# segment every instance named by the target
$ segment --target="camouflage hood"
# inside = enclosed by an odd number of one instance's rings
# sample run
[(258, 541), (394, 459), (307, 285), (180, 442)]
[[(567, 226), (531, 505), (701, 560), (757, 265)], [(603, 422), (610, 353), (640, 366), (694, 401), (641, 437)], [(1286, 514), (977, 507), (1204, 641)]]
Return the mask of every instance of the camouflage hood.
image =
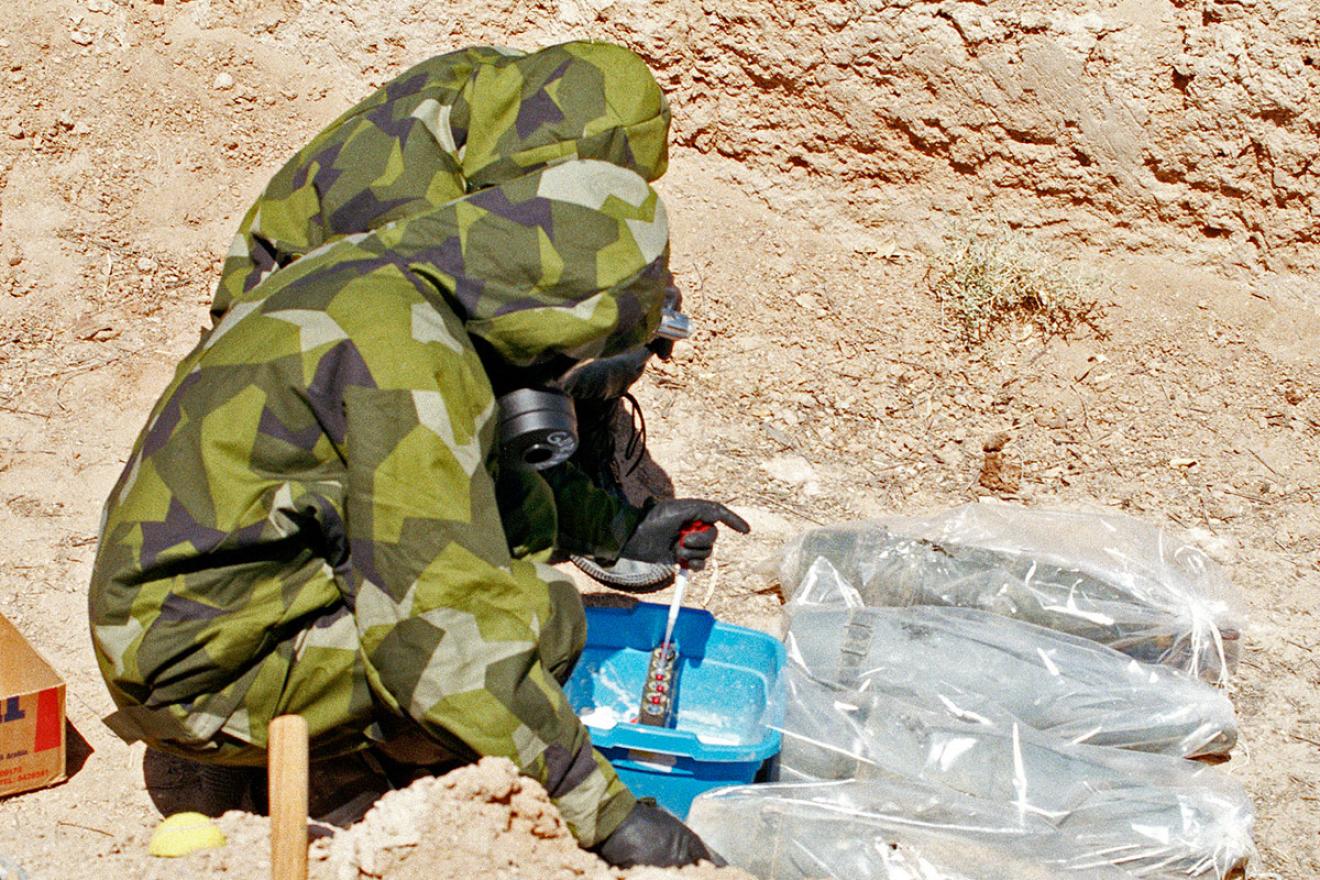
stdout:
[(624, 47), (576, 41), (525, 55), (480, 46), (432, 58), (406, 71), (341, 116), (282, 167), (246, 215), (225, 262), (211, 314), (218, 322), (236, 300), (250, 300), (254, 289), (274, 273), (335, 238), (373, 230), (555, 164), (574, 159), (600, 160), (644, 178), (627, 186), (630, 191), (661, 176), (667, 165), (668, 104), (643, 60)]
[(614, 244), (602, 247), (594, 259), (567, 260), (552, 247), (554, 217), (533, 218), (526, 207), (512, 209), (506, 216), (526, 220), (536, 227), (534, 244), (528, 227), (522, 247), (503, 241), (479, 260), (480, 294), (468, 284), (458, 285), (457, 301), (469, 333), (488, 341), (507, 362), (522, 367), (561, 353), (578, 360), (612, 355), (648, 342), (659, 321), (658, 300), (672, 281), (667, 268), (667, 222), (662, 203), (646, 182), (658, 179), (667, 169), (668, 103), (644, 60), (628, 49), (607, 43), (571, 42), (524, 55), (487, 56), (475, 66), (452, 112), (449, 124), (469, 192), (498, 187), (500, 194), (485, 198), (476, 192), (465, 201), (498, 212), (501, 201), (536, 196), (538, 206), (558, 206), (559, 222), (570, 222), (565, 205), (591, 209), (619, 222), (621, 234)]
[(670, 119), (669, 105), (644, 60), (626, 48), (604, 43), (572, 42), (527, 54), (487, 58), (474, 69), (454, 110), (451, 124), (468, 189), (490, 186), (564, 158), (597, 159), (634, 171), (649, 181), (657, 180), (667, 168), (667, 138)]

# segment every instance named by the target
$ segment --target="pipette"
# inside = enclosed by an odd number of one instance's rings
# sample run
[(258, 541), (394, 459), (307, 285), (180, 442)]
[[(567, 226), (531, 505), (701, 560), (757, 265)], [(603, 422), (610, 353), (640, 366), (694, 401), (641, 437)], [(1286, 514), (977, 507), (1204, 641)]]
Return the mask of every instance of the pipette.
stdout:
[[(663, 649), (662, 656), (667, 657), (672, 637), (673, 631), (689, 578), (688, 566), (685, 560), (680, 560), (678, 564), (678, 571), (675, 578), (675, 588), (668, 613), (664, 638), (661, 644)], [(706, 531), (715, 527), (711, 524), (696, 520), (683, 527), (679, 532), (678, 543), (682, 543), (687, 536)]]
[[(664, 635), (660, 644), (652, 651), (642, 694), (642, 702), (637, 720), (643, 725), (667, 727), (672, 717), (677, 688), (678, 671), (677, 654), (673, 641), (673, 633), (689, 578), (688, 564), (681, 559), (675, 578), (675, 589), (668, 613)], [(682, 542), (687, 536), (713, 528), (710, 524), (695, 520), (680, 530), (678, 541)]]

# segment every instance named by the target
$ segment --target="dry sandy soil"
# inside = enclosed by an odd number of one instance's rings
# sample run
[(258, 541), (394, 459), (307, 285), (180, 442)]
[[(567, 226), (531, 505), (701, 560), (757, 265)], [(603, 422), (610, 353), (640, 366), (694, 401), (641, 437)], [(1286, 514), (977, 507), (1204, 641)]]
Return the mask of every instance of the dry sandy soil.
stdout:
[[(1098, 504), (1190, 531), (1244, 591), (1253, 623), (1232, 695), (1242, 719), (1243, 744), (1225, 769), (1246, 784), (1258, 807), (1259, 872), (1299, 880), (1320, 876), (1320, 512), (1320, 287), (1316, 280), (1317, 39), (1313, 4), (1178, 2), (859, 3), (606, 2), (372, 3), (222, 0), (32, 0), (5, 6), (0, 49), (0, 607), (69, 679), (69, 717), (82, 748), (66, 785), (0, 802), (0, 849), (38, 878), (122, 875), (120, 858), (158, 818), (142, 782), (142, 748), (122, 745), (97, 720), (112, 709), (95, 668), (85, 624), (85, 595), (101, 505), (153, 401), (202, 327), (219, 261), (242, 211), (286, 156), (355, 99), (417, 59), (473, 41), (532, 47), (576, 35), (616, 38), (643, 51), (674, 95), (677, 146), (663, 188), (674, 223), (673, 261), (699, 332), (642, 384), (654, 459), (666, 467), (678, 492), (725, 499), (750, 519), (754, 534), (724, 541), (709, 609), (734, 622), (773, 628), (779, 601), (754, 568), (786, 538), (813, 523), (955, 505), (978, 495), (984, 442), (1003, 431), (1009, 477), (996, 492), (1028, 504)], [(976, 348), (964, 346), (924, 284), (925, 255), (953, 219), (994, 214), (1032, 231), (1043, 248), (1111, 280), (1101, 327), (1063, 340), (1012, 327)], [(513, 844), (486, 867), (512, 872)], [(700, 602), (713, 575), (692, 590)]]

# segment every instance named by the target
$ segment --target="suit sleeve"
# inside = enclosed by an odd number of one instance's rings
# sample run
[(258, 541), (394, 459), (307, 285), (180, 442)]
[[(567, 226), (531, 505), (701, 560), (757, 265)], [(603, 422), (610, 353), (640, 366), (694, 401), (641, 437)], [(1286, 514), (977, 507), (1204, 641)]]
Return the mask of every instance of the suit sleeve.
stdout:
[(635, 530), (645, 511), (629, 504), (596, 485), (589, 476), (570, 462), (542, 473), (554, 496), (558, 517), (557, 548), (564, 552), (591, 556), (609, 563), (617, 560), (624, 544)]

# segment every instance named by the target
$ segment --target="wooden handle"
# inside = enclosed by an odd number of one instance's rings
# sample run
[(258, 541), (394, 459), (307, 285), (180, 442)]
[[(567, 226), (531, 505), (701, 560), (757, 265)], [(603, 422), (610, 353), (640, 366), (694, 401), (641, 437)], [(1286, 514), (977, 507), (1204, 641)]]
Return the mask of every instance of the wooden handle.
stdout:
[(269, 809), (271, 825), (271, 880), (306, 880), (308, 861), (308, 729), (305, 719), (294, 714), (274, 718), (269, 727), (268, 771), (269, 781)]

